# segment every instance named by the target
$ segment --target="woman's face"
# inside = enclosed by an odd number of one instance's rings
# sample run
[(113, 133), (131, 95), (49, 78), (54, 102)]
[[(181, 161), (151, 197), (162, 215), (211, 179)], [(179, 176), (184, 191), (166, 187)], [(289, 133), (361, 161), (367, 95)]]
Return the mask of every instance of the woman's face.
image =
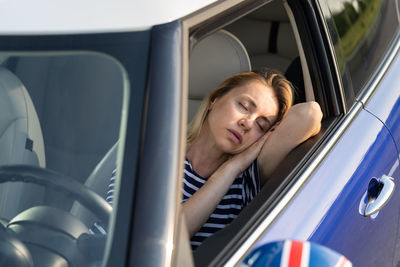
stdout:
[(277, 118), (279, 105), (272, 88), (258, 81), (252, 81), (240, 86), (236, 87), (232, 89), (226, 94), (218, 98), (210, 105), (209, 112), (206, 122), (209, 136), (216, 147), (224, 153), (233, 154), (239, 153), (246, 149), (268, 131), (275, 122)]

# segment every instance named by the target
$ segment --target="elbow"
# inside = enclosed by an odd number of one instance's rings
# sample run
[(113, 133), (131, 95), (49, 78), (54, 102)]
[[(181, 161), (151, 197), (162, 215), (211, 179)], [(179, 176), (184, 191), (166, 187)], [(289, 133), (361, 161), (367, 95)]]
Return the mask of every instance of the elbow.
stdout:
[(310, 124), (310, 127), (312, 130), (311, 136), (317, 135), (320, 131), (321, 127), (321, 123), (323, 116), (322, 111), (319, 104), (318, 103), (314, 101), (311, 101), (306, 103), (308, 107), (306, 117)]
[(310, 129), (310, 135), (313, 136), (318, 134), (321, 128), (321, 121), (323, 117), (323, 114), (320, 106), (317, 102), (313, 101), (298, 104), (298, 108), (297, 112), (298, 118), (306, 123), (308, 127), (306, 128)]
[(318, 134), (321, 128), (321, 123), (323, 116), (323, 114), (320, 105), (316, 102), (312, 101), (307, 103), (309, 103), (309, 109), (308, 113), (309, 113), (308, 117), (313, 127), (315, 136), (317, 134)]

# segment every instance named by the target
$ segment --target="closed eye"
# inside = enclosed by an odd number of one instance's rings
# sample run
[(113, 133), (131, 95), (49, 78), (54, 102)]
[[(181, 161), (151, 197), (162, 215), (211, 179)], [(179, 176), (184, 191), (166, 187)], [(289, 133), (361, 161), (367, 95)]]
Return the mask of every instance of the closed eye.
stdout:
[(248, 111), (248, 108), (241, 102), (239, 102), (239, 104), (244, 110)]
[(262, 118), (260, 118), (256, 121), (257, 125), (262, 132), (266, 132), (270, 129), (271, 125), (268, 120), (264, 117)]
[(257, 124), (260, 130), (264, 132), (266, 132), (266, 130), (264, 126), (257, 122)]

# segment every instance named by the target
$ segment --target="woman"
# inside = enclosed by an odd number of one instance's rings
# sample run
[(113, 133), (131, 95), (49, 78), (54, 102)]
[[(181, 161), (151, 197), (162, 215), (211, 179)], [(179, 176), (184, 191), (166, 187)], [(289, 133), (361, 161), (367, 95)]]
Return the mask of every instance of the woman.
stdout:
[(208, 237), (231, 222), (259, 191), (260, 187), (292, 148), (319, 132), (322, 114), (318, 104), (314, 102), (303, 103), (291, 107), (292, 99), (292, 89), (290, 83), (281, 75), (271, 70), (264, 73), (249, 72), (236, 74), (225, 81), (212, 92), (203, 102), (197, 114), (189, 126), (185, 166), (182, 206), (191, 238), (192, 249), (196, 248)]

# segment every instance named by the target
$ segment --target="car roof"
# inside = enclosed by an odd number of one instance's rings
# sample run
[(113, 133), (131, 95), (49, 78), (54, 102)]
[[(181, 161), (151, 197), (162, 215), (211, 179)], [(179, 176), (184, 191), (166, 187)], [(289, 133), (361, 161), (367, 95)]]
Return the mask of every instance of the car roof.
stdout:
[(0, 34), (14, 35), (25, 34), (56, 34), (89, 33), (116, 32), (143, 30), (149, 29), (151, 26), (170, 22), (185, 16), (210, 4), (217, 0), (198, 0), (194, 1), (180, 0), (145, 0), (147, 1), (133, 0), (60, 0), (56, 1), (52, 0), (0, 0), (0, 8), (1, 12), (0, 21)]

